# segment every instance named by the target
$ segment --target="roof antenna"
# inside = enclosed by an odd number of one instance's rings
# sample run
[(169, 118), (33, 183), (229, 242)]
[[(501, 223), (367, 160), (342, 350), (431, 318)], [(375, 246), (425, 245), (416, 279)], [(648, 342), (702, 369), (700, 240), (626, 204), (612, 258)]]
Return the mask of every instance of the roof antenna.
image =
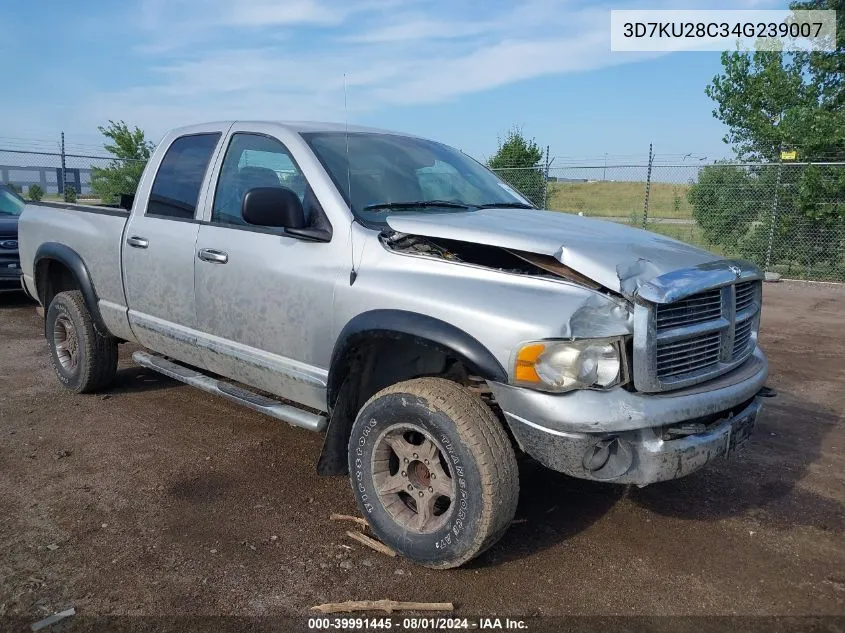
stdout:
[[(346, 159), (347, 165), (347, 193), (349, 200), (350, 211), (352, 209), (351, 172), (349, 153), (348, 109), (347, 100), (347, 89), (346, 72), (343, 75), (344, 100), (345, 122)], [(354, 233), (350, 233), (350, 240), (352, 268), (350, 272), (349, 283), (352, 287), (357, 277), (357, 272), (355, 268), (355, 255), (353, 239)], [(353, 225), (355, 221), (353, 211)]]

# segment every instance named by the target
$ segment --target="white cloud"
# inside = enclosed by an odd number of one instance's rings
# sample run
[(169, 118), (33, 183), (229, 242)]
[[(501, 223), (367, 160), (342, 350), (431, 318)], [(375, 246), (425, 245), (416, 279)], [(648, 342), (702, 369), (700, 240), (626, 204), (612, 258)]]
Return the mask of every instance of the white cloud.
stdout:
[(483, 4), (430, 0), (362, 0), (358, 2), (335, 0), (144, 0), (138, 18), (141, 43), (136, 55), (147, 77), (133, 88), (93, 95), (80, 111), (80, 125), (92, 126), (108, 118), (122, 118), (157, 132), (169, 127), (203, 120), (234, 118), (314, 119), (343, 119), (343, 89), (345, 73), (351, 113), (400, 105), (439, 102), (545, 75), (584, 71), (643, 58), (609, 53), (609, 12), (560, 0), (526, 0), (518, 5), (489, 1)]
[(368, 43), (387, 43), (408, 42), (420, 40), (435, 41), (445, 39), (462, 38), (480, 35), (495, 29), (498, 24), (480, 20), (473, 22), (448, 21), (419, 14), (408, 14), (402, 13), (389, 21), (367, 30), (353, 34), (347, 38), (349, 42)]
[(225, 4), (222, 23), (235, 25), (259, 27), (301, 24), (339, 24), (346, 18), (346, 10), (340, 7), (326, 6), (314, 0), (286, 0), (282, 2), (269, 0), (259, 1), (236, 0)]

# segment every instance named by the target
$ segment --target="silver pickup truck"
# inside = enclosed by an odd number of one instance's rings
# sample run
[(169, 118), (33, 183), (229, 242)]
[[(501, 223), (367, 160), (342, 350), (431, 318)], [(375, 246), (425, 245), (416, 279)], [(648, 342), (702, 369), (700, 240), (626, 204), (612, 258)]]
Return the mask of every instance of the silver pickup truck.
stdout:
[(148, 350), (134, 352), (135, 362), (299, 427), (326, 434), (317, 469), (324, 474), (348, 474), (359, 509), (379, 538), (403, 555), (430, 568), (458, 567), (494, 543), (513, 520), (519, 489), (516, 454), (527, 454), (551, 469), (588, 480), (641, 485), (684, 476), (741, 446), (752, 431), (766, 388), (767, 360), (756, 345), (762, 298), (761, 272), (751, 263), (723, 259), (677, 241), (613, 223), (536, 209), (521, 195), (467, 155), (437, 142), (379, 130), (312, 123), (224, 122), (179, 129), (167, 134), (150, 160), (129, 209), (57, 204), (28, 204), (19, 223), (24, 289), (45, 307), (45, 332), (58, 378), (66, 388), (81, 393), (106, 388), (116, 372), (118, 343), (133, 342)]

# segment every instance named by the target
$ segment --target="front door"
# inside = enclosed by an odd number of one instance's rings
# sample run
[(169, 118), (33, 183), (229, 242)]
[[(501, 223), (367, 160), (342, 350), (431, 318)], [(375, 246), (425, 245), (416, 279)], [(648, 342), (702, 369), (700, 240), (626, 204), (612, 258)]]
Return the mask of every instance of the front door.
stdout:
[(348, 244), (311, 242), (284, 235), (284, 229), (248, 225), (240, 215), (244, 193), (255, 187), (288, 187), (301, 199), (307, 215), (314, 212), (319, 204), (294, 157), (280, 141), (268, 135), (232, 131), (222, 163), (210, 217), (199, 229), (196, 247), (195, 279), (198, 326), (201, 331), (204, 365), (213, 372), (323, 411), (325, 407), (325, 392), (332, 328), (332, 306), (335, 284), (349, 269)]
[(139, 342), (144, 346), (192, 365), (202, 367), (202, 359), (196, 347), (196, 332), (197, 324), (194, 285), (195, 246), (199, 227), (197, 215), (205, 175), (223, 130), (182, 136), (174, 139), (161, 160), (144, 209), (135, 209), (124, 233), (123, 256), (124, 283), (127, 297), (129, 322)]

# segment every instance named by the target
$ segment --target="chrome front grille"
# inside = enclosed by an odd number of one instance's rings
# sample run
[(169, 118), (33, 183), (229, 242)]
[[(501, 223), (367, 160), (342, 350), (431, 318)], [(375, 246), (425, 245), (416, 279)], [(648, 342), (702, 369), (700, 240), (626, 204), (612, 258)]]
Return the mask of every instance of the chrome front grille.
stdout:
[(666, 379), (717, 364), (720, 357), (721, 336), (719, 332), (712, 332), (700, 336), (671, 343), (658, 343), (656, 355), (657, 365), (657, 376), (661, 379)]
[(736, 311), (740, 312), (748, 308), (754, 301), (756, 294), (756, 289), (760, 282), (744, 282), (736, 285)]
[(658, 330), (688, 325), (711, 320), (720, 316), (722, 307), (721, 289), (713, 289), (674, 303), (655, 306), (656, 325)]
[(733, 357), (740, 357), (746, 351), (752, 336), (753, 320), (747, 320), (736, 325), (733, 347)]
[(742, 363), (753, 353), (759, 322), (762, 287), (760, 281), (752, 280), (704, 290), (669, 303), (656, 303), (644, 302), (636, 307), (635, 320), (634, 378), (636, 388), (641, 391), (664, 391), (702, 382), (726, 372)]

